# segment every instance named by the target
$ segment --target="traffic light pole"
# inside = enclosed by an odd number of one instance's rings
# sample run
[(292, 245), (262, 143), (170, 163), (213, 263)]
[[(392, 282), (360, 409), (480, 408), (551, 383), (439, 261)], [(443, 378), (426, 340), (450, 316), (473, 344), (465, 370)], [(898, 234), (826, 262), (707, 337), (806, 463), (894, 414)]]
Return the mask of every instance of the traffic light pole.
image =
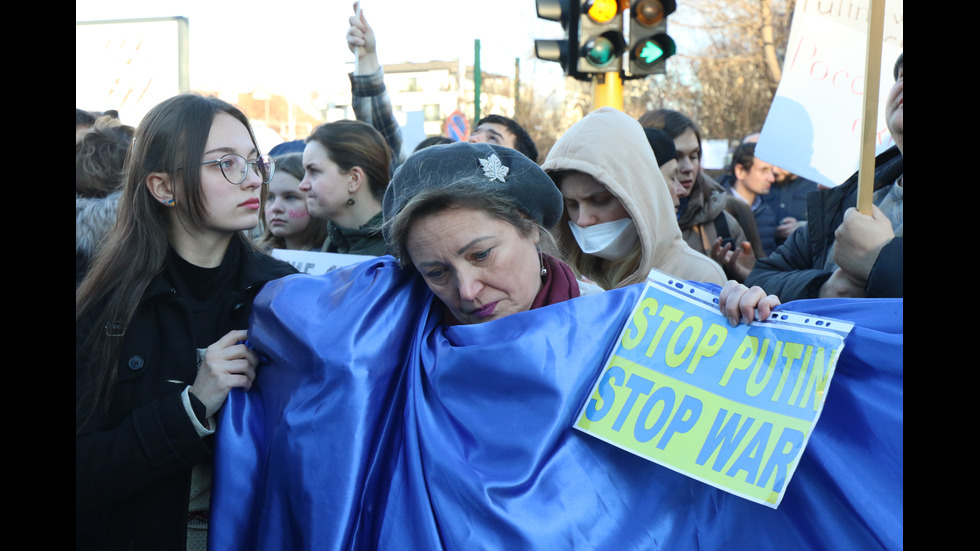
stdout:
[(623, 91), (621, 75), (617, 72), (608, 72), (594, 75), (592, 79), (593, 91), (593, 110), (606, 106), (615, 108), (621, 111), (623, 110)]
[(474, 95), (474, 113), (473, 128), (475, 128), (477, 123), (481, 118), (481, 101), (482, 89), (481, 91), (482, 79), (481, 59), (480, 50), (480, 39), (475, 39), (474, 44), (474, 86), (475, 90)]

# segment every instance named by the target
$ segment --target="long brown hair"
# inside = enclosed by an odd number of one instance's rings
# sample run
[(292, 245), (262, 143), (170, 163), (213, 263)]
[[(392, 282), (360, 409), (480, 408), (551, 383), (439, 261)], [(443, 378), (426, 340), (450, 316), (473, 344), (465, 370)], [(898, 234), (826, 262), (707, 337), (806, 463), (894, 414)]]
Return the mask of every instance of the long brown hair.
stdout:
[(328, 156), (345, 174), (355, 166), (360, 167), (366, 174), (372, 195), (381, 203), (390, 180), (390, 168), (392, 153), (383, 136), (371, 125), (361, 121), (343, 119), (323, 124), (315, 128), (305, 142), (319, 142), (327, 151)]
[[(662, 108), (645, 112), (638, 120), (644, 128), (655, 128), (663, 130), (675, 140), (688, 130), (693, 131), (697, 140), (699, 151), (699, 157), (703, 158), (702, 141), (702, 135), (700, 129), (689, 117), (677, 111)], [(711, 191), (705, 184), (706, 178), (702, 159), (691, 190), (691, 195), (701, 194), (706, 201)]]
[[(150, 110), (139, 125), (126, 161), (122, 194), (115, 224), (105, 237), (94, 256), (91, 269), (76, 290), (76, 336), (76, 370), (81, 364), (89, 366), (85, 373), (76, 373), (76, 431), (100, 408), (107, 407), (123, 337), (151, 280), (162, 270), (169, 248), (167, 207), (159, 203), (147, 189), (146, 180), (152, 172), (170, 173), (181, 184), (173, 187), (180, 224), (200, 226), (208, 213), (199, 168), (215, 115), (223, 112), (233, 116), (245, 126), (254, 144), (258, 147), (247, 117), (236, 107), (219, 99), (195, 94), (182, 94), (164, 101)], [(240, 231), (235, 238), (248, 241)]]

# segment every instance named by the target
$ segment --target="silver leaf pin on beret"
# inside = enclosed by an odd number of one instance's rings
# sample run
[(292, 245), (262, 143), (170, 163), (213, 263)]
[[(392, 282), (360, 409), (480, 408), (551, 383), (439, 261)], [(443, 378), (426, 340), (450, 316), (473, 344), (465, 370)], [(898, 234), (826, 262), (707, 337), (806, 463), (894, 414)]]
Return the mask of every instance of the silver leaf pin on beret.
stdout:
[(489, 158), (485, 159), (479, 159), (484, 171), (484, 175), (491, 180), (498, 180), (505, 183), (505, 178), (509, 171), (509, 167), (503, 165), (501, 161), (496, 154), (491, 154)]

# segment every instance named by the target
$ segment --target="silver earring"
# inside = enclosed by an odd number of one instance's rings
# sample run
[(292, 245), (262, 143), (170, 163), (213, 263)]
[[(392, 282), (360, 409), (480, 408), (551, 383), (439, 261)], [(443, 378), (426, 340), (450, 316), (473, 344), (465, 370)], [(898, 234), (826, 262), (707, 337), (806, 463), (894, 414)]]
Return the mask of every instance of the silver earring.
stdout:
[(547, 269), (543, 267), (542, 266), (540, 273), (541, 277), (545, 277), (547, 274)]

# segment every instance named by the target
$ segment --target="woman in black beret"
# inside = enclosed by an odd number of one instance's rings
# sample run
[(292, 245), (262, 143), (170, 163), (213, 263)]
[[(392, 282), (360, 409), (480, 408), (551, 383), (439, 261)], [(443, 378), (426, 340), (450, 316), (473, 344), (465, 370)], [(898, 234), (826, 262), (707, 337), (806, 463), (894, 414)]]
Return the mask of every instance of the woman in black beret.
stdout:
[(559, 219), (563, 208), (561, 195), (550, 179), (539, 166), (515, 150), (501, 146), (461, 142), (422, 150), (413, 154), (398, 170), (389, 186), (383, 202), (384, 234), (390, 250), (405, 269), (416, 269), (444, 306), (444, 322), (450, 325), (480, 323), (599, 291), (598, 287), (576, 279), (571, 269), (557, 257), (549, 231)]

